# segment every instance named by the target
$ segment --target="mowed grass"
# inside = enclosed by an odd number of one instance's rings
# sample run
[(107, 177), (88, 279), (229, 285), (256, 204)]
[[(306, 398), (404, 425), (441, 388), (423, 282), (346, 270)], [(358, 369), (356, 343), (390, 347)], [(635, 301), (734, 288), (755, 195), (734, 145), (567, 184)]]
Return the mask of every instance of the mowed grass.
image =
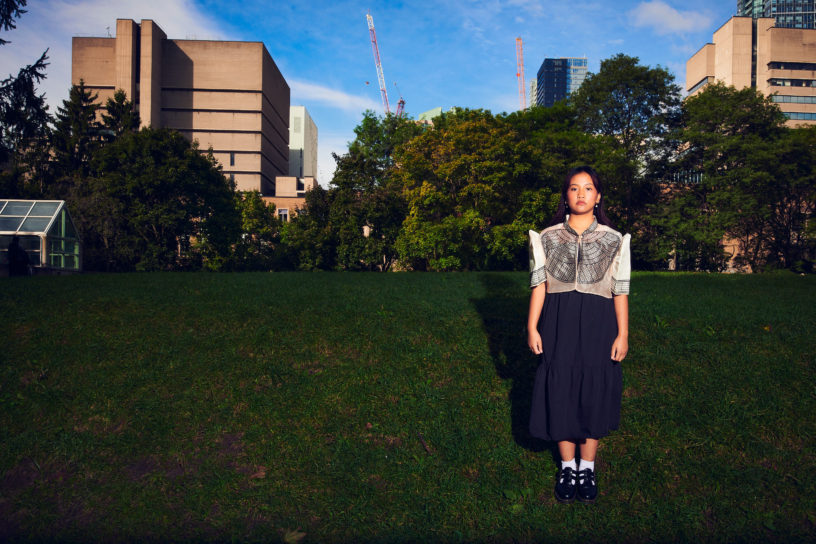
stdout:
[(381, 274), (305, 273), (189, 274), (175, 273), (2, 279), (0, 299), (3, 332), (0, 362), (0, 540), (120, 541), (493, 542), (809, 541), (816, 537), (816, 373), (816, 278), (785, 274), (741, 276), (694, 274), (636, 274), (632, 282), (630, 353), (625, 362), (622, 428), (602, 441), (597, 467), (601, 497), (595, 505), (560, 505), (551, 496), (556, 462), (553, 445), (533, 439), (527, 432), (529, 399), (536, 362), (526, 347), (527, 274), (521, 273)]

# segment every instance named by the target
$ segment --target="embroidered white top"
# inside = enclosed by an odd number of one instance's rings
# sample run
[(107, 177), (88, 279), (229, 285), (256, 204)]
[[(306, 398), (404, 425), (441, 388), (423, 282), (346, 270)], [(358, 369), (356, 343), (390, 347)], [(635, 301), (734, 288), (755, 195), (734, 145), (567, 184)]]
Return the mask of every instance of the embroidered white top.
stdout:
[(529, 230), (530, 288), (547, 281), (547, 292), (554, 293), (574, 290), (610, 298), (614, 295), (629, 294), (631, 266), (630, 261), (630, 234), (623, 235), (608, 226), (598, 224), (596, 219), (581, 235), (568, 225), (568, 216), (564, 223), (549, 227), (540, 233)]

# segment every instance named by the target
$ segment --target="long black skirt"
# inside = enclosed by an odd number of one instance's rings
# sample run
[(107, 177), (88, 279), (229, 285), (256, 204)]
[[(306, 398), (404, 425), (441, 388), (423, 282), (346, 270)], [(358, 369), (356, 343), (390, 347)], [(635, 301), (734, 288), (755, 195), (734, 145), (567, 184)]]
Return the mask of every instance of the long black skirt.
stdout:
[(622, 388), (622, 371), (620, 363), (611, 360), (611, 348), (618, 332), (613, 300), (598, 295), (570, 292), (547, 294), (538, 327), (542, 340), (543, 351), (537, 371), (533, 390), (530, 421), (530, 431), (533, 436), (552, 441), (594, 439), (604, 437), (619, 426)]

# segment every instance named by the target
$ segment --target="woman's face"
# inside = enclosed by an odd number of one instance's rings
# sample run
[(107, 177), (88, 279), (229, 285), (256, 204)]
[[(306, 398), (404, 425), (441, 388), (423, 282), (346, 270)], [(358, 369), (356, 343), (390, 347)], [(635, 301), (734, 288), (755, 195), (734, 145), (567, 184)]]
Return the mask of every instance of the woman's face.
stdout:
[(601, 196), (596, 189), (591, 177), (586, 173), (582, 172), (573, 176), (570, 181), (567, 190), (567, 203), (571, 213), (578, 215), (589, 213), (593, 213), (594, 206), (600, 202)]

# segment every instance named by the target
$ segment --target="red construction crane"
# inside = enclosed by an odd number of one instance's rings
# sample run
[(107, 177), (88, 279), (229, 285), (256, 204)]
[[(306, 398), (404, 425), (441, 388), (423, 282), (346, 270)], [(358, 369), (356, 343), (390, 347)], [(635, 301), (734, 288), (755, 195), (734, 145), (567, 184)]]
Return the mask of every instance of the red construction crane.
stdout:
[(375, 30), (372, 16), (368, 13), (366, 16), (369, 30), (376, 67), (384, 109), (386, 114), (390, 114), (387, 92), (381, 63), (379, 53)]
[(516, 37), (516, 44), (517, 66), (517, 74), (520, 106), (521, 110), (526, 110), (527, 106), (526, 95), (524, 70), (523, 53), (523, 45), (521, 37)]
[(396, 117), (401, 118), (404, 112), (404, 110), (405, 100), (404, 100), (398, 87), (396, 82), (394, 82), (394, 84), (400, 97), (398, 102), (397, 104)]

